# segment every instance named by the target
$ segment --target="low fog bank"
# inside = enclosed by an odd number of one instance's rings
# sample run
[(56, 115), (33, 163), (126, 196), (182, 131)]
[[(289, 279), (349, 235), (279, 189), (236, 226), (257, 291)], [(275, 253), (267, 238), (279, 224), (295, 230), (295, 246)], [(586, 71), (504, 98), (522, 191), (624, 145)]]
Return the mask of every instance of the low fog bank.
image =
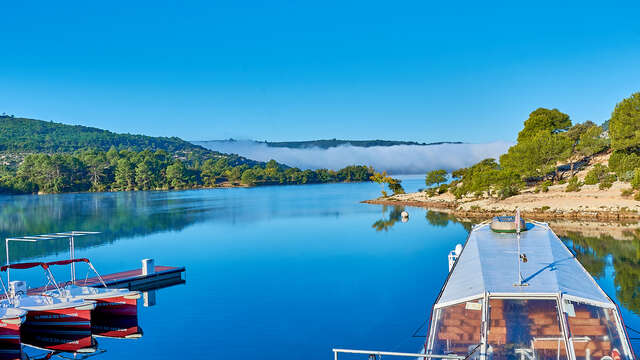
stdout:
[(506, 152), (511, 143), (503, 142), (497, 142), (481, 144), (448, 144), (424, 146), (418, 145), (377, 146), (373, 147), (340, 146), (327, 149), (313, 148), (296, 149), (290, 148), (269, 147), (265, 144), (251, 141), (202, 141), (194, 143), (210, 149), (225, 153), (234, 153), (254, 160), (265, 161), (272, 159), (289, 166), (305, 169), (315, 169), (324, 168), (337, 170), (349, 165), (364, 165), (371, 166), (378, 171), (385, 170), (393, 174), (421, 174), (434, 169), (441, 169), (452, 170), (469, 166), (485, 158), (497, 158), (502, 154)]

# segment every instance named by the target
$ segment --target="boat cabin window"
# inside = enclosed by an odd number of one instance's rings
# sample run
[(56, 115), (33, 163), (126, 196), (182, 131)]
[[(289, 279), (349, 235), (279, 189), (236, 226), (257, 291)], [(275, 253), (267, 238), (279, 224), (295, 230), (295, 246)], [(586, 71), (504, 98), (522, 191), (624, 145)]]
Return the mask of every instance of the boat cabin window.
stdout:
[(559, 320), (559, 314), (556, 300), (529, 299), (490, 299), (489, 318), (487, 341), (487, 352), (489, 359), (496, 360), (526, 359), (549, 360), (567, 359), (566, 346)]
[(574, 302), (566, 302), (565, 309), (570, 335), (570, 340), (573, 345), (577, 360), (624, 359), (631, 359), (630, 354), (627, 354), (622, 342), (624, 338), (620, 333), (617, 319), (613, 309), (607, 309), (582, 303)]
[[(434, 328), (433, 335), (433, 343), (431, 349), (431, 353), (440, 355), (451, 354), (465, 356), (476, 348), (481, 343), (482, 319), (482, 299), (466, 302), (437, 309), (432, 323)], [(480, 353), (480, 351), (476, 351), (475, 355)]]

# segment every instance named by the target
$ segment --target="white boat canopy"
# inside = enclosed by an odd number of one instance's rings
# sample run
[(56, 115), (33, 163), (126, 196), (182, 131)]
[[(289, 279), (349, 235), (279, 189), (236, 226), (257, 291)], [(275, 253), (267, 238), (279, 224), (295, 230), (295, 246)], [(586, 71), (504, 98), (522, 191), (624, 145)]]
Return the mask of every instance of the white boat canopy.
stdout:
[[(518, 252), (517, 234), (513, 233), (503, 233), (492, 231), (488, 224), (477, 225), (470, 234), (466, 244), (455, 265), (436, 303), (436, 308), (486, 295), (556, 295), (583, 300), (602, 306), (615, 307), (610, 299), (557, 236), (543, 223), (528, 223), (528, 230), (520, 232), (520, 251)], [(519, 254), (524, 254), (526, 261), (521, 261)], [(518, 286), (521, 275), (523, 286)]]

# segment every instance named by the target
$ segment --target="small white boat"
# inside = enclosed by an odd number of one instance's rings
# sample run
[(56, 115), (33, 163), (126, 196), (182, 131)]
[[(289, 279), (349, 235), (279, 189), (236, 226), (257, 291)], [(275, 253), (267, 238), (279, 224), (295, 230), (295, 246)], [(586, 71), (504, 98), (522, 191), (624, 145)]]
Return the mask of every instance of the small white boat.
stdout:
[(43, 293), (43, 295), (58, 298), (92, 301), (96, 301), (96, 307), (94, 312), (94, 316), (101, 316), (105, 315), (114, 316), (133, 316), (137, 315), (137, 300), (141, 298), (141, 293), (137, 291), (133, 291), (126, 289), (108, 288), (101, 276), (92, 264), (87, 258), (77, 258), (75, 259), (64, 260), (45, 263), (46, 266), (67, 265), (78, 263), (86, 263), (89, 267), (96, 275), (102, 287), (86, 286), (86, 281), (84, 285), (77, 285), (78, 281), (74, 279), (58, 290), (51, 290)]

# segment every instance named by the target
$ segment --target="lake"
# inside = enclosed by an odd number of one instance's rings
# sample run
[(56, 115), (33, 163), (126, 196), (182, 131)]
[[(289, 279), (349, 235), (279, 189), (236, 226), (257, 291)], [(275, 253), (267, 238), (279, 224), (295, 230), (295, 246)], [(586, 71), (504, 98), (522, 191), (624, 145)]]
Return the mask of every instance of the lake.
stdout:
[[(459, 243), (464, 243), (471, 224), (458, 221), (444, 214), (409, 207), (410, 219), (405, 223), (399, 221), (402, 209), (359, 203), (379, 195), (379, 184), (357, 183), (159, 192), (142, 192), (0, 197), (0, 237), (6, 237), (76, 230), (101, 231), (101, 235), (79, 238), (76, 242), (76, 257), (89, 257), (100, 272), (107, 273), (137, 268), (142, 258), (154, 258), (157, 265), (186, 266), (186, 283), (156, 291), (156, 306), (139, 307), (139, 324), (144, 332), (143, 338), (126, 340), (99, 338), (98, 348), (105, 350), (98, 359), (151, 358), (176, 358), (333, 359), (332, 348), (339, 347), (418, 352), (424, 341), (424, 323), (447, 274), (447, 253)], [(640, 330), (640, 241), (631, 234), (631, 240), (570, 234), (565, 240), (612, 298), (619, 302), (627, 326)], [(11, 256), (17, 260), (43, 259), (48, 261), (67, 257), (68, 245), (63, 239), (40, 244), (11, 244)], [(42, 284), (41, 272), (26, 270), (18, 274), (33, 286)], [(406, 177), (403, 184), (409, 192), (423, 186), (423, 177)]]

